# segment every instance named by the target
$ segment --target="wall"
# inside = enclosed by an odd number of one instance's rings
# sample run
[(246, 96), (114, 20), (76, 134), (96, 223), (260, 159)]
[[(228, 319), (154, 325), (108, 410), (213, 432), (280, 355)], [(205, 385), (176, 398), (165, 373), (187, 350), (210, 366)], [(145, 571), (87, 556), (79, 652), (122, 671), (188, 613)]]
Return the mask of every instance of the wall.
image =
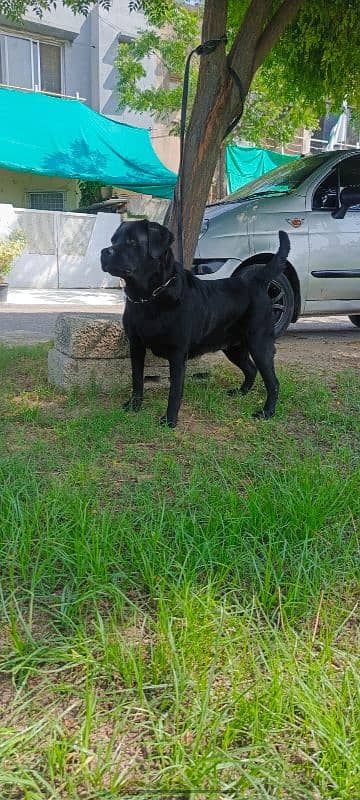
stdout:
[(65, 210), (71, 210), (78, 207), (77, 182), (74, 180), (69, 180), (55, 177), (51, 177), (0, 169), (0, 203), (11, 203), (14, 207), (27, 208), (26, 197), (26, 192), (31, 191), (61, 191), (66, 192), (65, 201)]
[[(116, 120), (129, 124), (150, 129), (153, 147), (161, 160), (166, 166), (176, 172), (178, 168), (179, 156), (179, 137), (169, 136), (167, 126), (155, 121), (153, 117), (147, 113), (136, 113), (128, 110), (119, 111), (118, 106), (117, 91), (118, 73), (114, 65), (117, 52), (119, 36), (123, 41), (129, 38), (135, 38), (138, 31), (147, 29), (147, 24), (142, 13), (129, 13), (128, 6), (128, 0), (118, 0), (112, 4), (109, 12), (97, 7), (91, 12), (93, 27), (98, 33), (97, 45), (100, 56), (98, 67), (98, 75), (97, 84), (99, 88), (98, 106), (95, 108), (101, 113)], [(144, 88), (162, 84), (165, 77), (163, 64), (155, 54), (143, 60), (143, 65), (146, 71), (146, 77), (141, 80), (139, 85)]]
[[(25, 29), (29, 31), (29, 26), (35, 26), (39, 34), (52, 36), (64, 42), (65, 80), (64, 93), (74, 95), (78, 92), (94, 110), (120, 121), (142, 127), (150, 127), (151, 120), (148, 114), (141, 115), (130, 112), (120, 112), (118, 108), (116, 85), (118, 80), (114, 62), (116, 56), (119, 37), (134, 38), (138, 29), (146, 27), (143, 14), (137, 13), (129, 13), (128, 0), (115, 0), (109, 11), (94, 5), (87, 18), (75, 14), (59, 3), (54, 11), (44, 13), (40, 21), (34, 12), (28, 12), (25, 16)], [(144, 85), (150, 85), (156, 73), (156, 58), (148, 59), (146, 67), (148, 73)], [(65, 40), (70, 34), (71, 40)]]
[(0, 205), (0, 236), (7, 235), (16, 227), (21, 227), (26, 235), (26, 247), (21, 256), (17, 258), (9, 276), (9, 284), (15, 288), (51, 289), (64, 288), (102, 288), (119, 286), (119, 279), (101, 271), (100, 252), (102, 248), (109, 245), (112, 236), (120, 221), (119, 214), (100, 213), (95, 216), (84, 214), (28, 210), (16, 210), (10, 205)]
[(177, 173), (179, 165), (180, 149), (180, 137), (170, 136), (165, 125), (162, 125), (158, 122), (152, 122), (151, 136), (152, 146), (160, 159), (168, 168)]
[[(123, 122), (141, 127), (151, 127), (151, 117), (147, 114), (140, 114), (128, 111), (119, 111), (118, 107), (117, 90), (118, 74), (114, 64), (117, 52), (119, 37), (123, 40), (135, 38), (138, 30), (147, 28), (143, 14), (136, 12), (129, 13), (128, 0), (116, 0), (108, 12), (104, 8), (95, 7), (91, 13), (93, 24), (93, 29), (97, 31), (98, 73), (99, 99), (99, 106), (96, 110), (105, 115)], [(149, 86), (154, 82), (158, 66), (158, 59), (154, 56), (143, 63), (148, 74), (143, 82), (144, 86)]]

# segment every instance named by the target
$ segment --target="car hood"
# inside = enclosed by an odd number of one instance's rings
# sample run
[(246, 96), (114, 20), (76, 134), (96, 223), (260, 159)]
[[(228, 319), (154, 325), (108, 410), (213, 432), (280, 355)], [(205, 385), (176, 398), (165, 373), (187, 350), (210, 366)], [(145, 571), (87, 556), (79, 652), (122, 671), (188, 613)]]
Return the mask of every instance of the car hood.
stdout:
[(204, 219), (212, 219), (222, 214), (231, 212), (233, 210), (238, 209), (242, 212), (246, 212), (260, 209), (265, 212), (272, 212), (276, 210), (294, 209), (296, 207), (303, 208), (305, 193), (299, 191), (288, 193), (282, 193), (260, 194), (231, 201), (227, 200), (216, 203), (206, 206), (204, 214)]
[(232, 209), (239, 207), (243, 208), (252, 205), (255, 199), (247, 199), (242, 199), (230, 202), (230, 201), (221, 202), (213, 204), (206, 206), (204, 214), (204, 219), (212, 219), (224, 213), (228, 213)]
[[(203, 228), (199, 238), (195, 254), (195, 259), (219, 259), (233, 258), (241, 260), (249, 254), (249, 244), (248, 239), (249, 233), (266, 214), (274, 218), (272, 224), (276, 224), (277, 228), (284, 226), (284, 218), (288, 214), (297, 214), (305, 212), (305, 196), (292, 192), (255, 196), (217, 203), (207, 206), (205, 210)], [(264, 226), (264, 220), (260, 225)]]

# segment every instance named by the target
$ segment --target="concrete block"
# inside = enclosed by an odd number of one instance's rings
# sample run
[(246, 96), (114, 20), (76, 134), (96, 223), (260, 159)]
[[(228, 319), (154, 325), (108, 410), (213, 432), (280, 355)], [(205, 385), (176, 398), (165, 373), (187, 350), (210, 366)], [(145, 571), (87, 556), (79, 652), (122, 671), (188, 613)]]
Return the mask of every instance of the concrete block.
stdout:
[(158, 222), (163, 225), (165, 216), (171, 201), (158, 198), (154, 198), (146, 195), (137, 195), (129, 198), (127, 202), (127, 206), (129, 217), (133, 216), (147, 219)]
[(74, 358), (83, 359), (104, 359), (125, 358), (129, 357), (129, 347), (122, 324), (122, 316), (91, 314), (72, 315), (60, 314), (56, 320), (54, 334), (54, 342), (55, 348), (64, 354)]
[[(55, 325), (54, 349), (50, 351), (48, 358), (48, 377), (50, 383), (66, 391), (77, 386), (82, 390), (95, 385), (106, 394), (116, 388), (121, 388), (131, 384), (131, 366), (129, 346), (123, 329), (121, 316), (88, 314), (74, 315), (60, 314)], [(169, 366), (167, 360), (156, 357), (148, 350), (145, 359), (144, 378), (145, 386), (169, 386)], [(211, 367), (221, 359), (221, 354), (209, 354), (188, 362), (186, 375), (203, 378), (210, 372)]]
[(54, 348), (48, 353), (48, 379), (50, 384), (67, 391), (73, 388), (87, 389), (95, 384), (104, 394), (108, 393), (115, 387), (121, 388), (129, 384), (131, 379), (130, 366), (130, 359), (98, 359), (74, 358), (65, 354)]
[[(63, 353), (54, 347), (48, 354), (48, 375), (49, 383), (65, 391), (75, 388), (85, 389), (95, 385), (105, 394), (110, 392), (115, 388), (122, 388), (131, 385), (131, 363), (130, 358), (112, 358), (96, 359), (74, 358)], [(145, 388), (152, 387), (167, 387), (169, 383), (169, 369), (167, 361), (155, 358), (151, 353), (147, 353), (144, 372), (144, 380)], [(188, 361), (187, 376), (202, 379), (208, 375), (212, 366), (220, 361), (217, 355), (210, 355)]]

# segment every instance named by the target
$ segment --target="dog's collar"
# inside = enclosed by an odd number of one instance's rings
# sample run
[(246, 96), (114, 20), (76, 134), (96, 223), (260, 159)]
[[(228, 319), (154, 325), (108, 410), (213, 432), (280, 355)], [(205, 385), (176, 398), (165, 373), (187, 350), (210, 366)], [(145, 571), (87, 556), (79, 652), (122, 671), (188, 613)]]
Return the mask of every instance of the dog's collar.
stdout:
[(158, 287), (154, 290), (149, 298), (140, 298), (135, 300), (128, 295), (125, 290), (125, 298), (132, 303), (138, 304), (142, 304), (150, 302), (164, 289), (177, 277), (174, 275), (164, 284)]

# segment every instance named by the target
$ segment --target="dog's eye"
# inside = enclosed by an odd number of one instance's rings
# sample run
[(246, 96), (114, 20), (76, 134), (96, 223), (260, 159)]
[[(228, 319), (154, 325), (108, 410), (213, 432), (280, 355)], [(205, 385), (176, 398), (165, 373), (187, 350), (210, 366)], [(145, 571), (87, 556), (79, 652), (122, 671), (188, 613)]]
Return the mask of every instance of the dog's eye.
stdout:
[(128, 244), (132, 246), (136, 246), (137, 245), (137, 241), (134, 239), (129, 239), (128, 242)]

